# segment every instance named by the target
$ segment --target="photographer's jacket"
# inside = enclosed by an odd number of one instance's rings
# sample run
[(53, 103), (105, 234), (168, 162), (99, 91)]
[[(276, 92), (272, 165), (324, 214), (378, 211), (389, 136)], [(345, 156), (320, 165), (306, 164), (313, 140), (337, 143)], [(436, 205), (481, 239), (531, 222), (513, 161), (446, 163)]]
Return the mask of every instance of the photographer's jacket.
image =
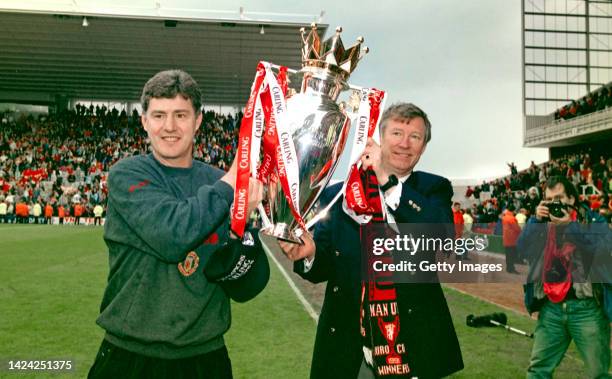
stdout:
[(182, 358), (205, 353), (223, 347), (223, 333), (230, 327), (230, 307), (228, 297), (218, 284), (208, 281), (203, 273), (210, 255), (227, 240), (229, 224), (229, 207), (233, 199), (233, 190), (229, 185), (219, 180), (224, 172), (194, 160), (192, 168), (172, 168), (161, 165), (152, 155), (131, 157), (120, 161), (110, 170), (108, 213), (104, 238), (109, 250), (110, 272), (97, 323), (106, 330), (106, 339), (119, 347), (144, 355), (168, 359)]
[[(583, 224), (574, 221), (564, 226), (556, 226), (557, 245), (560, 246), (566, 242), (573, 244), (576, 248), (571, 255), (571, 294), (578, 299), (594, 298), (603, 309), (608, 319), (612, 321), (612, 268), (611, 263), (612, 233), (604, 219), (602, 223), (598, 222)], [(544, 252), (548, 234), (548, 224), (544, 222), (539, 222), (533, 215), (529, 220), (519, 238), (517, 248), (519, 254), (527, 259), (529, 263), (527, 282), (524, 287), (525, 291), (525, 306), (529, 313), (538, 312), (547, 300), (543, 287), (544, 260)], [(590, 222), (592, 217), (588, 217)]]

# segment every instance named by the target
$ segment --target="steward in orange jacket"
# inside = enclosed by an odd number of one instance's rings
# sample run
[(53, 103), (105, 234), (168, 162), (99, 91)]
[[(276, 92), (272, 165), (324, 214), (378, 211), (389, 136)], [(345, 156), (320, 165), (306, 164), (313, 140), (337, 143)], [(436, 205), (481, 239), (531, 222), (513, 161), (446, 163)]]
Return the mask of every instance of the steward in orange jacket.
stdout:
[(15, 205), (15, 213), (17, 220), (18, 223), (27, 223), (27, 222), (29, 215), (29, 211), (28, 206), (25, 202), (21, 201)]
[(65, 211), (64, 207), (61, 205), (59, 205), (57, 209), (58, 213), (59, 220), (60, 224), (62, 224), (64, 223)]
[(521, 229), (513, 212), (515, 210), (513, 206), (509, 205), (502, 218), (503, 241), (506, 257), (506, 271), (510, 273), (517, 273), (514, 267), (514, 263), (518, 260), (518, 256), (516, 248), (517, 242), (521, 232)]
[(509, 247), (516, 246), (519, 237), (521, 232), (521, 229), (515, 216), (513, 212), (507, 209), (502, 218), (503, 236), (503, 243), (504, 247)]
[(53, 215), (53, 206), (49, 203), (48, 202), (45, 206), (44, 211), (44, 215), (47, 224), (51, 224), (51, 219)]

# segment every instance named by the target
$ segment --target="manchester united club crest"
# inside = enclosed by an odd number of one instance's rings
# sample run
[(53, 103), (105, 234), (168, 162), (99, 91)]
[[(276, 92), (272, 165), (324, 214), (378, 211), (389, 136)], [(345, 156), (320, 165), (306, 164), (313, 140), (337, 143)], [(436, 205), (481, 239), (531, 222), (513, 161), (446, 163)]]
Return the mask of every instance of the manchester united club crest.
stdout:
[(199, 264), (199, 258), (195, 251), (190, 251), (183, 262), (178, 263), (178, 269), (181, 274), (186, 277), (192, 275), (196, 271)]
[(386, 358), (387, 364), (392, 365), (399, 365), (402, 363), (400, 355), (396, 353), (395, 345), (396, 339), (399, 333), (399, 317), (396, 315), (392, 322), (385, 322), (382, 318), (378, 318), (378, 323), (381, 330), (384, 331), (383, 335), (387, 341), (389, 348), (389, 353)]

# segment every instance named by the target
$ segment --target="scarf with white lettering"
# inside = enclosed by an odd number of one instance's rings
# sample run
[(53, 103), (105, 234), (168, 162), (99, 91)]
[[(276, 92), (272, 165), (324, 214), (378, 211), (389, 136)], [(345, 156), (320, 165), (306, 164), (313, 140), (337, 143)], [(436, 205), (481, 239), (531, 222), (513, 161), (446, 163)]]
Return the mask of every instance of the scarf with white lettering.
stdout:
[[(362, 256), (363, 264), (367, 265), (365, 272), (367, 272), (369, 277), (362, 281), (360, 316), (360, 329), (364, 344), (364, 353), (366, 362), (373, 367), (375, 377), (385, 377), (404, 376), (410, 374), (410, 368), (407, 361), (407, 347), (405, 341), (399, 340), (399, 333), (401, 325), (395, 285), (389, 272), (377, 272), (371, 269), (374, 259), (387, 263), (393, 263), (392, 253), (385, 251), (382, 255), (376, 256), (369, 249), (366, 256)], [(370, 214), (372, 223), (382, 223), (386, 221), (382, 211), (382, 201), (376, 176), (372, 170), (365, 171), (361, 170), (361, 178), (369, 204), (381, 204), (379, 208)], [(369, 241), (382, 236), (376, 235), (368, 236), (364, 234), (379, 232), (379, 228), (373, 229), (362, 225), (360, 229), (361, 241)], [(386, 233), (390, 228), (384, 228)]]

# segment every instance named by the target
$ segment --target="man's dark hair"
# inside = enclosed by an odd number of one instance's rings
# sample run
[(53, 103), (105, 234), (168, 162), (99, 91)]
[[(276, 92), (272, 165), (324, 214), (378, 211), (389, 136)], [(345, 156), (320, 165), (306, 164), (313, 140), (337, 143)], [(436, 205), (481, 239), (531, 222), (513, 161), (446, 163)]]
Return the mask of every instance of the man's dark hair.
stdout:
[(383, 132), (387, 124), (388, 120), (394, 120), (409, 121), (417, 117), (421, 117), (424, 121), (425, 127), (425, 143), (429, 142), (431, 138), (431, 124), (426, 113), (414, 104), (410, 103), (395, 103), (385, 110), (381, 118), (380, 125), (381, 133)]
[(148, 110), (149, 103), (151, 98), (164, 98), (171, 99), (179, 95), (186, 99), (190, 100), (197, 116), (201, 112), (202, 102), (202, 94), (196, 81), (187, 73), (181, 70), (167, 70), (159, 72), (149, 79), (145, 85), (141, 97), (141, 104), (144, 113)]
[(556, 175), (548, 178), (546, 182), (546, 188), (551, 189), (555, 188), (559, 183), (563, 186), (565, 193), (568, 197), (573, 197), (575, 202), (579, 202), (579, 196), (577, 191), (575, 187), (565, 176)]

